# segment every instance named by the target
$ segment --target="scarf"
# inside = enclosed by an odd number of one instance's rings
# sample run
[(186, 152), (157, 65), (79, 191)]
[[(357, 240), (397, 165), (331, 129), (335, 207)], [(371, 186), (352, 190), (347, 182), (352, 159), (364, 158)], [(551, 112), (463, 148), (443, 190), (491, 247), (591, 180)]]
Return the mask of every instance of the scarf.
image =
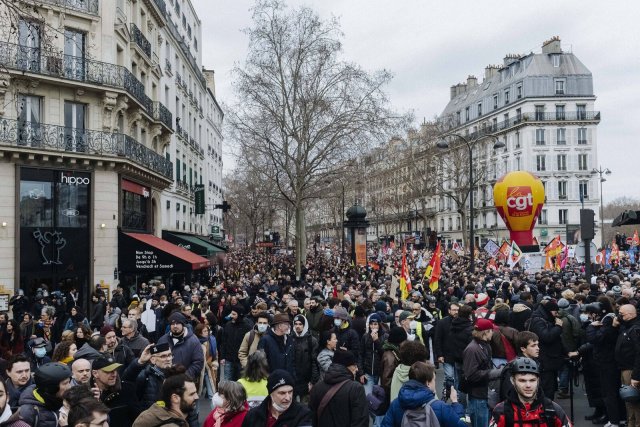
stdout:
[(0, 416), (0, 423), (2, 423), (6, 421), (12, 414), (10, 406), (7, 401), (7, 403), (5, 406), (4, 410)]

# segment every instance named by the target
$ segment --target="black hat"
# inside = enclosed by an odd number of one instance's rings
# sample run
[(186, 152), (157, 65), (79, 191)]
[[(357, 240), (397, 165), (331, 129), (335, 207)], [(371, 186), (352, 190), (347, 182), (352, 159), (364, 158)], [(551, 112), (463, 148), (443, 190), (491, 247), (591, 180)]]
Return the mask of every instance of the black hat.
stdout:
[(279, 387), (288, 385), (293, 387), (295, 385), (295, 381), (292, 375), (288, 371), (281, 369), (277, 369), (269, 375), (267, 382), (267, 389), (270, 394)]
[(335, 364), (339, 364), (346, 367), (354, 365), (357, 365), (357, 361), (355, 355), (350, 351), (340, 350), (336, 350), (334, 354), (332, 362)]
[(92, 370), (101, 370), (105, 372), (112, 372), (117, 369), (124, 365), (116, 362), (114, 358), (108, 357), (98, 357), (93, 361), (92, 366)]
[(389, 335), (387, 341), (392, 344), (397, 345), (399, 345), (407, 339), (407, 335), (405, 330), (402, 328), (398, 327), (394, 327), (390, 330)]
[(231, 311), (232, 311), (236, 312), (239, 317), (243, 316), (245, 312), (244, 308), (240, 305), (235, 305), (231, 307)]
[(39, 367), (36, 371), (34, 376), (34, 380), (37, 388), (48, 393), (57, 393), (59, 390), (59, 384), (64, 380), (71, 377), (71, 371), (68, 366), (58, 362), (50, 362)]
[(169, 323), (170, 324), (176, 322), (174, 323), (186, 324), (186, 317), (179, 312), (177, 311), (170, 315), (168, 319)]
[(152, 347), (151, 346), (150, 353), (153, 355), (167, 351), (170, 349), (169, 343), (167, 342), (163, 342), (165, 343), (160, 343)]

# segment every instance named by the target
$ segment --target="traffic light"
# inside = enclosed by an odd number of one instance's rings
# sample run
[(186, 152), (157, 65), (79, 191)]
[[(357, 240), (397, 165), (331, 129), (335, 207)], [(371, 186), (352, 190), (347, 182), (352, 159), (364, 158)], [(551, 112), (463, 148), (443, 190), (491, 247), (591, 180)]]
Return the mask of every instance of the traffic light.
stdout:
[(592, 240), (595, 236), (595, 212), (590, 209), (580, 209), (580, 218), (581, 236), (582, 240)]

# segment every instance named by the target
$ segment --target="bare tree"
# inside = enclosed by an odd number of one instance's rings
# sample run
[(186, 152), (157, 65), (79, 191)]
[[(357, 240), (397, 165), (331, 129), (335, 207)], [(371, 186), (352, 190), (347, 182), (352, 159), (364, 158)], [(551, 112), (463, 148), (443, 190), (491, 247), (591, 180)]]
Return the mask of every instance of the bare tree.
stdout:
[(253, 26), (246, 30), (250, 40), (249, 53), (245, 63), (234, 70), (236, 95), (239, 102), (231, 108), (228, 121), (232, 135), (239, 145), (243, 156), (249, 154), (250, 166), (274, 182), (279, 192), (290, 204), (294, 211), (296, 235), (296, 275), (300, 276), (302, 261), (306, 256), (305, 227), (305, 203), (323, 182), (342, 172), (349, 159), (354, 157), (373, 141), (383, 140), (393, 125), (399, 123), (399, 118), (387, 108), (388, 100), (383, 88), (391, 79), (390, 73), (382, 71), (371, 74), (339, 58), (341, 33), (337, 20), (323, 21), (307, 6), (288, 11), (281, 0), (260, 0), (253, 10)]

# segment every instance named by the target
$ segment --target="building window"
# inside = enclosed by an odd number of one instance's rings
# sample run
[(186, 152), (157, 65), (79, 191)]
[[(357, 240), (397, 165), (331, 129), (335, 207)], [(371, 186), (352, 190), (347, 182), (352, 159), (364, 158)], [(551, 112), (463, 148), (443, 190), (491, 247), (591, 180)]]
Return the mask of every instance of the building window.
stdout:
[(560, 55), (556, 54), (554, 55), (552, 55), (553, 65), (556, 68), (560, 66)]
[(448, 218), (448, 231), (452, 231), (453, 226), (452, 219), (453, 218)]
[(585, 128), (578, 128), (578, 144), (581, 145), (586, 145), (587, 143), (587, 129)]
[(565, 93), (565, 81), (563, 80), (556, 80), (555, 83), (555, 94), (558, 95), (564, 95)]
[(461, 113), (462, 112), (458, 111), (456, 113), (456, 125), (460, 125), (461, 123)]
[(559, 209), (558, 212), (559, 224), (567, 224), (568, 218), (568, 210), (566, 209)]
[(519, 149), (520, 147), (520, 134), (521, 133), (517, 132), (515, 134), (515, 149)]
[(545, 129), (536, 129), (536, 145), (545, 145)]
[(546, 225), (548, 222), (548, 220), (547, 209), (542, 209), (540, 215), (539, 219), (539, 223), (542, 225)]
[(478, 117), (482, 116), (482, 103), (478, 103), (477, 106), (477, 113)]
[(563, 105), (556, 105), (556, 120), (565, 120), (565, 106)]
[(588, 170), (588, 159), (587, 154), (579, 154), (578, 157), (578, 168), (580, 171), (584, 171)]
[(557, 170), (560, 171), (565, 171), (567, 170), (566, 159), (566, 155), (564, 154), (558, 154), (557, 157)]
[(546, 171), (546, 156), (544, 155), (537, 155), (536, 158), (536, 170), (540, 172), (541, 171)]
[(536, 105), (535, 108), (535, 120), (538, 121), (544, 120), (544, 116), (545, 106), (543, 105)]
[(122, 227), (126, 229), (145, 231), (147, 230), (147, 220), (148, 204), (149, 198), (134, 192), (123, 190), (122, 193)]
[(589, 185), (588, 186), (589, 182), (588, 180), (583, 180), (579, 181), (579, 192), (581, 200), (584, 200), (589, 198), (589, 193), (588, 189)]
[(557, 142), (556, 140), (557, 145), (566, 145), (566, 129), (564, 128), (558, 128), (557, 131)]
[(577, 104), (576, 107), (577, 119), (580, 120), (586, 120), (586, 105), (582, 104)]
[(519, 171), (520, 169), (521, 171), (521, 159), (520, 157), (516, 157), (515, 160), (515, 170)]
[(567, 198), (567, 181), (558, 181), (558, 196), (559, 200), (566, 200)]
[(497, 94), (493, 96), (493, 106), (494, 110), (498, 108), (498, 96)]
[(493, 118), (492, 121), (492, 129), (493, 131), (497, 131), (498, 125), (497, 127), (498, 122), (497, 124), (497, 118)]
[(468, 122), (470, 119), (470, 107), (466, 107), (465, 110), (465, 122)]
[(505, 105), (509, 103), (510, 101), (510, 92), (508, 89), (504, 91), (504, 101)]
[(521, 99), (523, 95), (523, 89), (521, 84), (516, 87), (516, 91), (517, 99)]
[(457, 230), (461, 230), (461, 220), (458, 216), (456, 219), (456, 228)]

